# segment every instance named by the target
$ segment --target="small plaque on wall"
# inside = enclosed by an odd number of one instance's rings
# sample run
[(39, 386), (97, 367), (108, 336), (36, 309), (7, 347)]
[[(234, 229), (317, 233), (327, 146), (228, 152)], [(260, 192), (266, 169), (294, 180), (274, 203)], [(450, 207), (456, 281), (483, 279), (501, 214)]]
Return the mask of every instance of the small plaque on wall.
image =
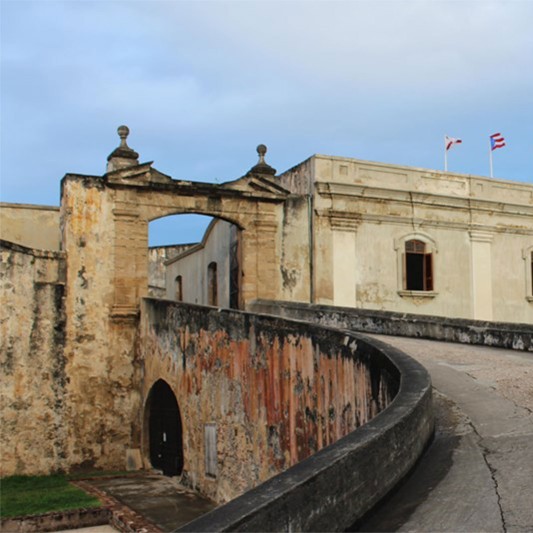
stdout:
[(217, 477), (217, 448), (216, 423), (209, 423), (204, 426), (205, 459), (205, 467), (206, 475), (212, 477)]

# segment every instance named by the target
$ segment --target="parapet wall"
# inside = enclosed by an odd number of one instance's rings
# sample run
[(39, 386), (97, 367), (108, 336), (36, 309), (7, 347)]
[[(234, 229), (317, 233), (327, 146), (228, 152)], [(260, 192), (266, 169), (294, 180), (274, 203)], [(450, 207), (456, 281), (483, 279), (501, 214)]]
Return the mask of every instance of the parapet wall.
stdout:
[[(159, 300), (144, 299), (142, 308), (139, 344), (143, 366), (143, 398), (145, 402), (152, 385), (159, 379), (166, 380), (176, 395), (183, 425), (184, 479), (197, 489), (220, 502), (243, 495), (186, 526), (184, 530), (342, 530), (357, 520), (391, 489), (412, 466), (422, 452), (433, 431), (430, 378), (422, 367), (397, 350), (357, 334), (297, 321)], [(217, 478), (206, 476), (204, 424), (216, 425)], [(146, 434), (142, 451), (146, 460), (148, 455)]]
[(435, 316), (398, 313), (394, 312), (312, 304), (291, 302), (269, 301), (262, 300), (251, 303), (248, 307), (249, 311), (297, 319), (334, 327), (346, 328), (352, 331), (430, 339), (468, 344), (483, 345), (525, 351), (533, 351), (533, 325), (448, 318)]
[(59, 218), (59, 207), (22, 204), (0, 202), (0, 239), (11, 242), (25, 247), (43, 250), (59, 251), (61, 238)]

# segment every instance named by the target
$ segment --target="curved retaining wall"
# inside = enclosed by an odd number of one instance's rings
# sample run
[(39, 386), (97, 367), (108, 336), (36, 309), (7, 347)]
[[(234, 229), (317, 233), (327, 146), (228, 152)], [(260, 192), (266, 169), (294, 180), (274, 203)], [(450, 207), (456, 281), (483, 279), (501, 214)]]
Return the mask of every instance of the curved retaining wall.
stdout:
[[(355, 348), (377, 367), (393, 368), (400, 380), (398, 392), (388, 407), (368, 422), (337, 441), (233, 500), (183, 527), (178, 531), (335, 531), (344, 530), (359, 519), (386, 495), (410, 469), (422, 453), (432, 434), (434, 424), (431, 399), (431, 382), (428, 374), (422, 366), (401, 352), (381, 342), (348, 332), (301, 322), (270, 317), (230, 312), (234, 324), (238, 315), (264, 328), (280, 328), (286, 332), (300, 332), (304, 335), (335, 342), (338, 353), (345, 353), (348, 346)], [(186, 306), (190, 310), (195, 306)]]
[(438, 316), (407, 314), (393, 312), (292, 302), (258, 300), (249, 305), (249, 311), (303, 320), (335, 327), (339, 327), (362, 332), (430, 339), (468, 344), (483, 345), (525, 351), (533, 351), (533, 325), (529, 324), (495, 322), (442, 317)]

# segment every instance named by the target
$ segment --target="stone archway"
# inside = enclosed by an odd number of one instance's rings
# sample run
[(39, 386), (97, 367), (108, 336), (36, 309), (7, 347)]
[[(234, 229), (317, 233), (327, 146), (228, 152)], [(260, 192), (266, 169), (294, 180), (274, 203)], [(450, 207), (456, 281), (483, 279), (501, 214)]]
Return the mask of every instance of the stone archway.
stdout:
[[(235, 224), (241, 232), (242, 282), (239, 286), (238, 307), (245, 308), (247, 303), (259, 299), (282, 299), (283, 281), (281, 270), (284, 210), (289, 193), (274, 175), (276, 171), (264, 163), (264, 150), (260, 152), (260, 162), (240, 179), (219, 185), (176, 180), (154, 169), (150, 163), (139, 163), (137, 154), (126, 145), (127, 128), (119, 131), (122, 139), (121, 146), (110, 155), (107, 175), (99, 176), (67, 174), (61, 182), (61, 209), (62, 249), (66, 256), (65, 308), (68, 318), (65, 330), (65, 360), (71, 377), (67, 389), (74, 415), (69, 426), (69, 455), (74, 463), (89, 461), (105, 468), (116, 468), (126, 463), (126, 457), (137, 455), (140, 447), (141, 423), (137, 415), (141, 409), (141, 365), (136, 365), (135, 343), (141, 299), (148, 295), (148, 271), (147, 258), (149, 221), (165, 216), (184, 213), (201, 214), (223, 219)], [(92, 383), (92, 396), (89, 401), (84, 393), (87, 381)], [(101, 443), (104, 434), (110, 436), (104, 454)]]
[(180, 411), (176, 398), (171, 388), (165, 381), (160, 379), (151, 388), (146, 405), (145, 422), (148, 426), (147, 430), (148, 438), (148, 454), (152, 467), (162, 471), (164, 475), (171, 476), (180, 475), (183, 469), (184, 458), (183, 453), (182, 426)]

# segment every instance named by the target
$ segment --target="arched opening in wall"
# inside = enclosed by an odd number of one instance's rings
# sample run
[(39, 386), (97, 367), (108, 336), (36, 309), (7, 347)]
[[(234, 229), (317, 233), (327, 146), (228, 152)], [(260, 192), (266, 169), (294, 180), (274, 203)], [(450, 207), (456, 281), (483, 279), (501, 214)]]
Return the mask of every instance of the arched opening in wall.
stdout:
[(175, 277), (175, 288), (176, 286), (175, 293), (175, 299), (180, 302), (183, 301), (183, 292), (182, 277), (183, 276), (179, 275)]
[(150, 297), (162, 298), (196, 304), (235, 308), (241, 308), (242, 267), (241, 256), (241, 232), (238, 226), (224, 219), (194, 214), (177, 214), (154, 220), (149, 224), (149, 241), (148, 264), (149, 282), (148, 293)]
[(181, 475), (183, 467), (183, 452), (181, 416), (176, 398), (170, 386), (163, 380), (158, 380), (152, 387), (148, 396), (146, 407), (147, 413), (145, 419), (148, 424), (148, 437), (150, 463), (155, 468), (162, 471), (164, 475), (171, 476)]
[(217, 270), (217, 262), (211, 262), (208, 266), (207, 274), (208, 288), (208, 305), (217, 306), (218, 304), (218, 293)]

